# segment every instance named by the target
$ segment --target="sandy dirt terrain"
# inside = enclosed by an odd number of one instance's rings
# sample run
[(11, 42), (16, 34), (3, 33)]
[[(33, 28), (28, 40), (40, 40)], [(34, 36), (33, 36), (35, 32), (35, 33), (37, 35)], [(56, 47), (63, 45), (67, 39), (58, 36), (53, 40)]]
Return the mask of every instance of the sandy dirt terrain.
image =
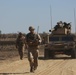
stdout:
[(8, 56), (8, 59), (6, 58), (2, 60), (0, 58), (0, 75), (76, 75), (76, 59), (71, 59), (71, 58), (64, 55), (59, 55), (55, 57), (57, 58), (53, 59), (45, 60), (43, 55), (43, 51), (41, 48), (39, 58), (39, 65), (37, 69), (34, 73), (30, 73), (29, 69), (30, 69), (28, 60), (27, 59), (27, 54), (26, 53), (28, 52), (25, 52), (24, 59), (22, 60), (19, 59), (18, 52), (13, 58), (11, 55), (10, 59)]

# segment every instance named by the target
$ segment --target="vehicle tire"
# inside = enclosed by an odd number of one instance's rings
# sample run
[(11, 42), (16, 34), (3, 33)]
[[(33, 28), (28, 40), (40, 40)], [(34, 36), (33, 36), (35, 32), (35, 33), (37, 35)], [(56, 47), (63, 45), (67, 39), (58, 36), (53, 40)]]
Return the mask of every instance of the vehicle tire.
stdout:
[(71, 58), (72, 58), (76, 59), (76, 49), (73, 49), (71, 52)]
[(45, 59), (49, 59), (49, 51), (50, 50), (46, 49), (44, 51), (44, 57)]
[(50, 58), (54, 58), (55, 54), (54, 51), (50, 51), (49, 54), (50, 52), (49, 56)]

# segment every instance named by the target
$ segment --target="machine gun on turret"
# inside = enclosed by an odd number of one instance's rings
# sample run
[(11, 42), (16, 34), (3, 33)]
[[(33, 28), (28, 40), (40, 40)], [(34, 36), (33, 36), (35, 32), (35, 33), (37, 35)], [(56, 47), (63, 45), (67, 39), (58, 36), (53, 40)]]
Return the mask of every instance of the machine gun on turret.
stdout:
[(60, 21), (61, 22), (57, 22), (57, 25), (55, 25), (54, 29), (48, 31), (52, 32), (52, 34), (70, 34), (71, 32), (71, 23), (68, 23)]

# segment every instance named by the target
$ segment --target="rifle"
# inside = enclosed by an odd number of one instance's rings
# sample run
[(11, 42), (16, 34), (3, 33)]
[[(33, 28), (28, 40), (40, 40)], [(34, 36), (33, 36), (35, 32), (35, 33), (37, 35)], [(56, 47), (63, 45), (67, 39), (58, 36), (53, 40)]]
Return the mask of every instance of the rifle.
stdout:
[(35, 36), (34, 40), (38, 40), (38, 38), (39, 26), (37, 28), (37, 34)]

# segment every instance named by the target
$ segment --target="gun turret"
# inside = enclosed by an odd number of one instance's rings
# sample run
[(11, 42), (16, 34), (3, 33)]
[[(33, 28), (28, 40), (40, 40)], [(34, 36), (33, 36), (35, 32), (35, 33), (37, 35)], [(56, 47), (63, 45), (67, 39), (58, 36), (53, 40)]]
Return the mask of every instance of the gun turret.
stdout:
[(53, 30), (50, 30), (48, 31), (53, 33), (51, 34), (70, 34), (71, 32), (71, 23), (68, 23), (60, 21), (61, 22), (57, 22), (57, 26), (56, 24)]

